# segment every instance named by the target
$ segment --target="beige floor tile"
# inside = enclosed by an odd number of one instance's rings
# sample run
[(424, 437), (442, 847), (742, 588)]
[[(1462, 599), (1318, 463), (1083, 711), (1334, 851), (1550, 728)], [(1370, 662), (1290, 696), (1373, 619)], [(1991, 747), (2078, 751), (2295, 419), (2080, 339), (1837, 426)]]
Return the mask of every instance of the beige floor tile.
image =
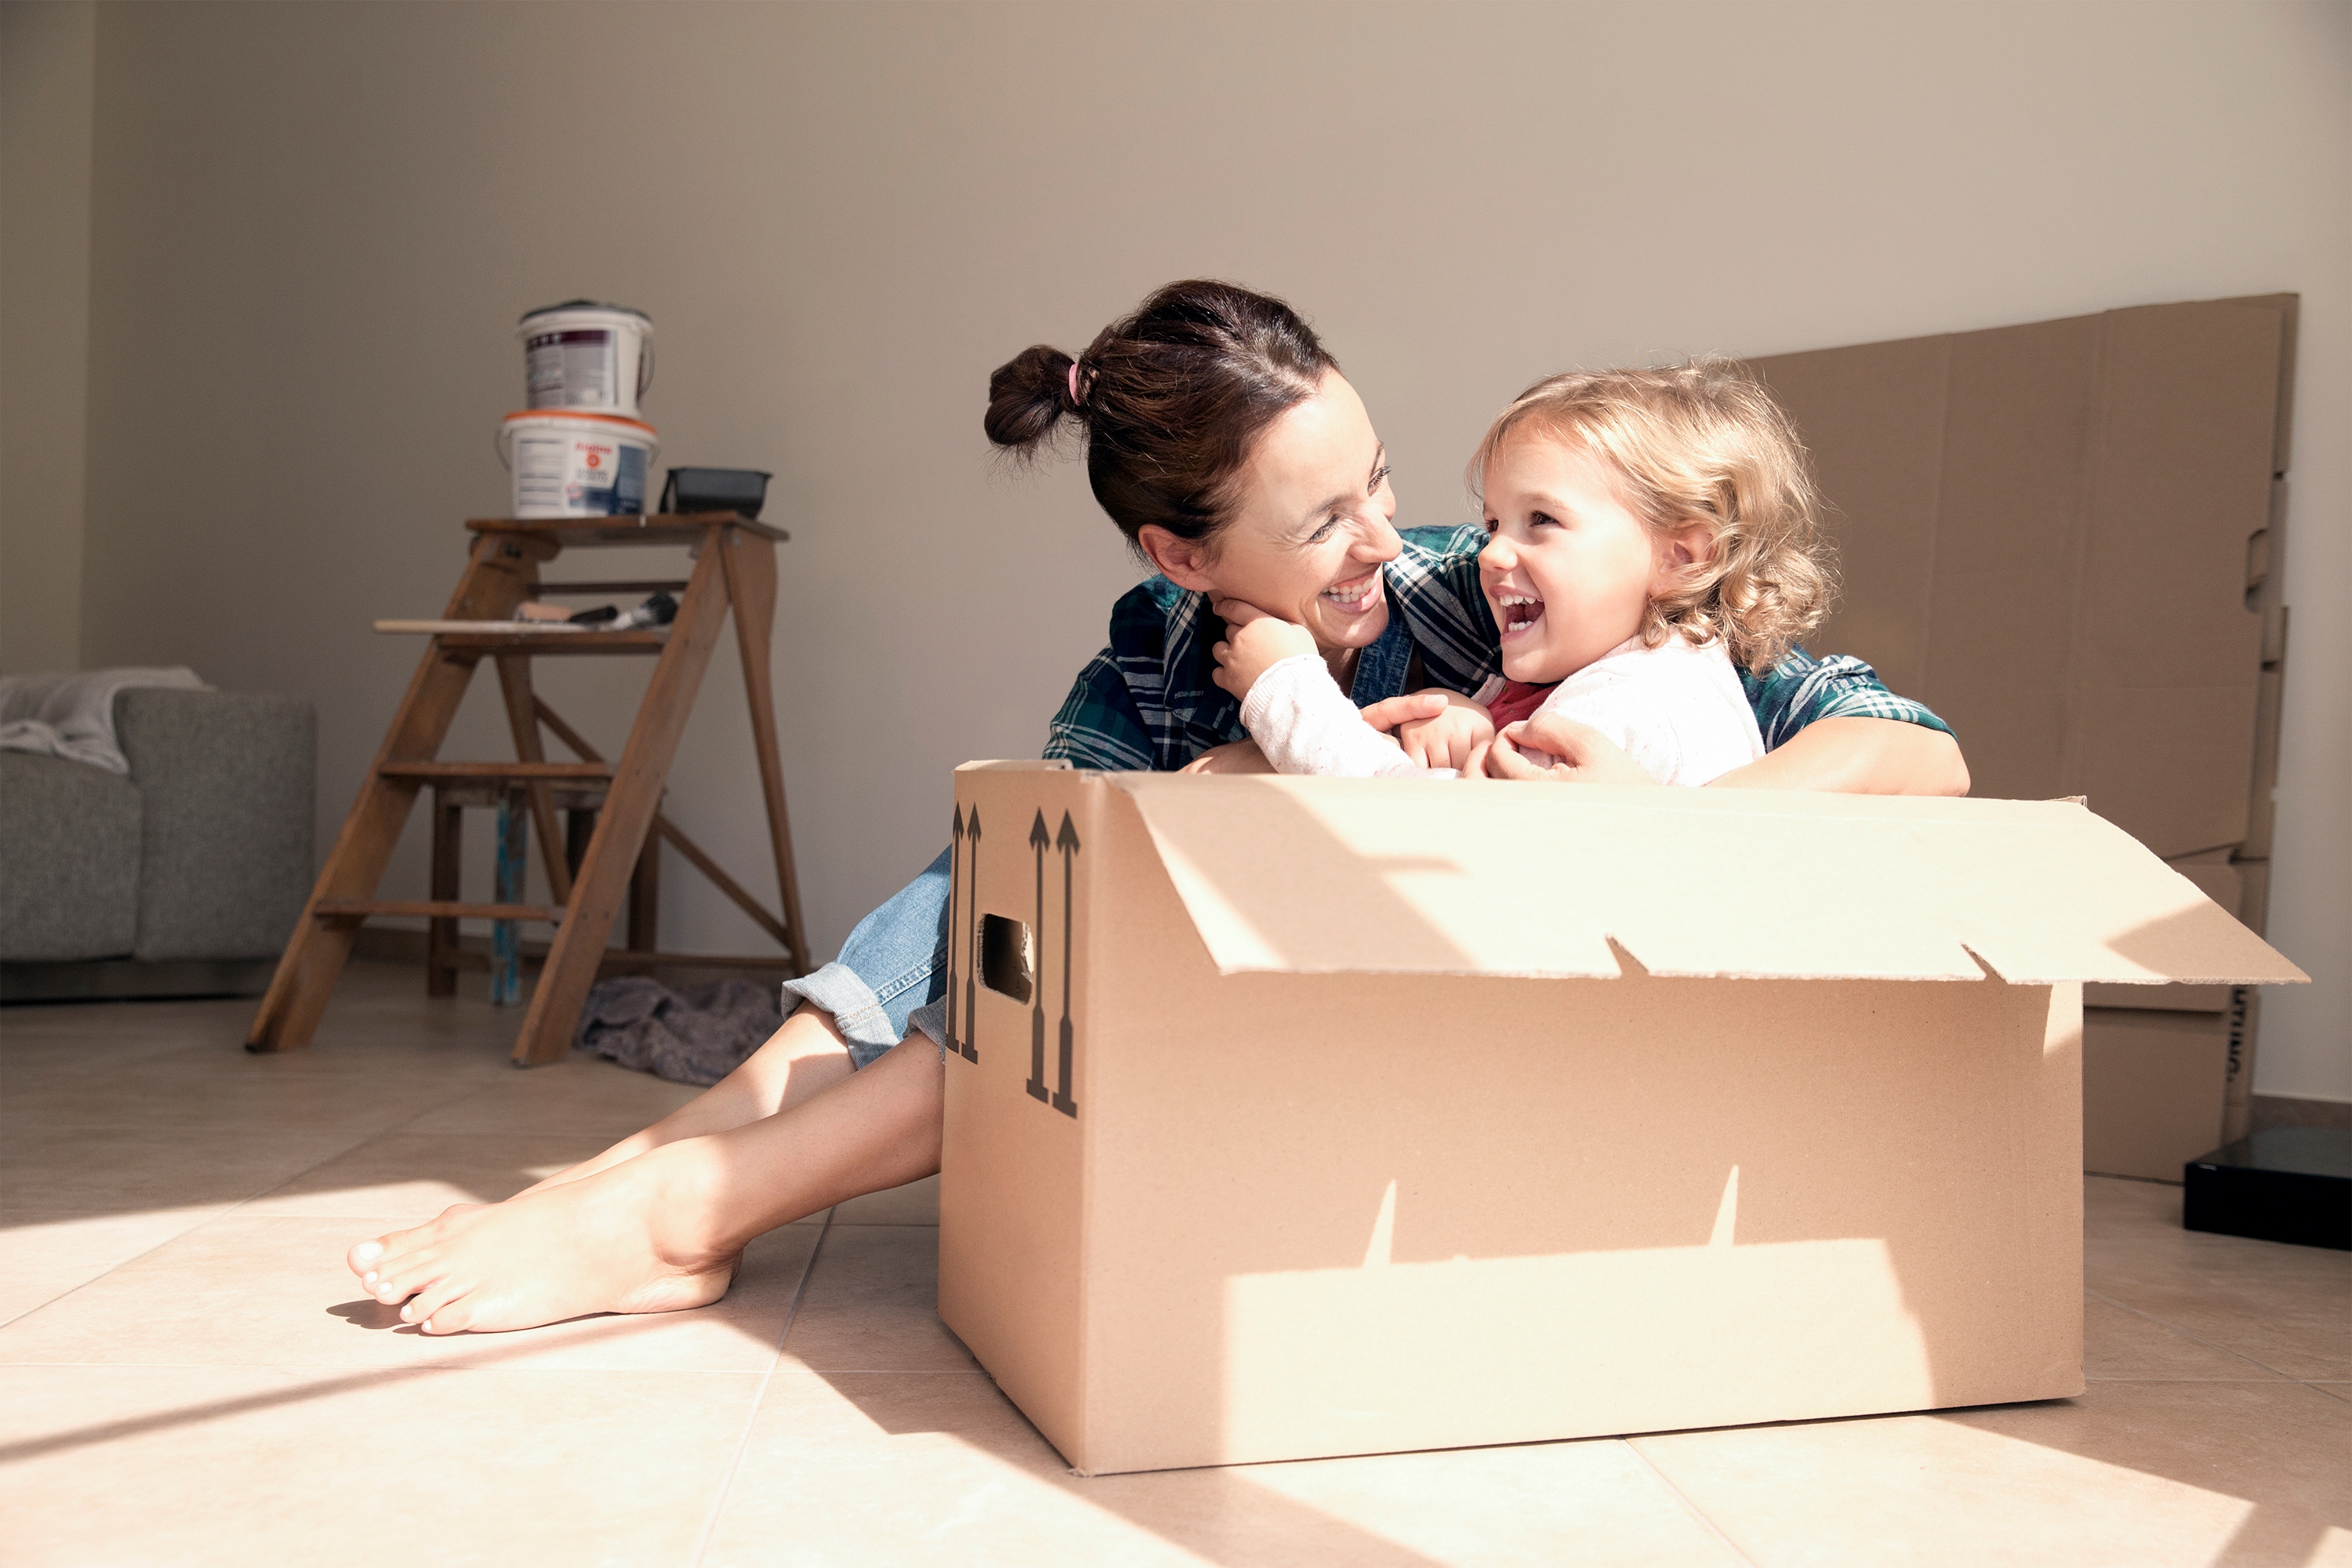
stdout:
[(856, 1197), (838, 1205), (834, 1215), (840, 1224), (935, 1226), (939, 1225), (938, 1177), (934, 1175), (899, 1187)]
[(215, 1207), (112, 1215), (51, 1215), (11, 1210), (0, 1211), (0, 1324), (37, 1308), (199, 1225), (221, 1211)]
[(1090, 1501), (1085, 1487), (982, 1373), (971, 1372), (822, 1375), (786, 1363), (771, 1381), (704, 1556), (704, 1568), (794, 1568), (798, 1564), (885, 1563), (908, 1568), (933, 1563), (964, 1565), (1084, 1563), (1095, 1568), (1221, 1562)]
[(310, 1129), (249, 1129), (234, 1135), (205, 1128), (59, 1128), (15, 1127), (0, 1142), (0, 1189), (13, 1207), (58, 1213), (120, 1213), (234, 1204), (267, 1192), (352, 1147), (362, 1134)]
[(937, 1232), (933, 1228), (902, 1225), (836, 1225), (825, 1230), (804, 1298), (784, 1345), (787, 1357), (821, 1371), (969, 1371), (977, 1364), (941, 1323), (937, 1315)]
[(1738, 1561), (1622, 1443), (1559, 1445), (1078, 1479), (982, 1374), (817, 1373), (787, 1365), (770, 1386), (704, 1561), (709, 1565), (859, 1563), (987, 1564), (1346, 1564), (1371, 1568), (1423, 1568), (1435, 1564), (1685, 1564), (1728, 1568)]
[(2278, 1376), (2254, 1362), (2206, 1344), (2101, 1298), (2091, 1296), (2084, 1302), (2084, 1374), (2091, 1381), (2260, 1381)]
[(373, 1369), (436, 1366), (761, 1372), (772, 1363), (817, 1236), (789, 1226), (754, 1242), (727, 1297), (694, 1312), (587, 1318), (519, 1333), (428, 1337), (399, 1322), (395, 1310), (367, 1298), (342, 1261), (347, 1247), (383, 1226), (341, 1219), (254, 1216), (243, 1210), (197, 1227), (0, 1329), (0, 1364), (289, 1365)]
[[(1622, 1441), (1595, 1440), (1265, 1465), (1223, 1470), (1103, 1479), (1092, 1485), (1133, 1494), (1123, 1509), (1130, 1517), (1158, 1524), (1170, 1511), (1160, 1489), (1192, 1476), (1218, 1476), (1287, 1500), (1293, 1509), (1353, 1526), (1435, 1563), (1543, 1568), (1562, 1563), (1737, 1566), (1739, 1556)], [(1309, 1523), (1298, 1553), (1255, 1552), (1255, 1560), (1272, 1563), (1315, 1561), (1318, 1525)], [(1254, 1498), (1247, 1506), (1282, 1515)]]
[(2177, 1230), (2166, 1235), (2092, 1237), (2085, 1244), (2085, 1284), (2092, 1292), (2289, 1377), (2319, 1380), (2352, 1380), (2352, 1253)]
[(2095, 1384), (2081, 1399), (1962, 1412), (1637, 1437), (1633, 1444), (1757, 1564), (2063, 1563), (2082, 1568), (2299, 1568), (2352, 1547), (2352, 1409), (2293, 1383)]
[(514, 1568), (689, 1563), (761, 1381), (743, 1373), (405, 1370), (326, 1373), (282, 1369), (24, 1367), (0, 1369), (0, 1502), (12, 1568), (89, 1568), (93, 1563), (178, 1565), (490, 1563)]
[(2352, 1383), (2319, 1383), (2309, 1385), (2321, 1392), (2347, 1402), (2352, 1402)]
[(509, 1071), (438, 1106), (408, 1123), (402, 1131), (418, 1133), (467, 1134), (582, 1134), (612, 1143), (661, 1119), (702, 1092), (692, 1086), (673, 1083), (577, 1052), (566, 1060), (525, 1071)]
[(184, 1052), (127, 1068), (85, 1068), (45, 1071), (35, 1082), (10, 1085), (0, 1101), (0, 1136), (30, 1128), (196, 1128), (238, 1133), (298, 1129), (346, 1134), (355, 1140), (404, 1123), (466, 1094), (465, 1084), (407, 1075), (331, 1075), (287, 1070), (284, 1058), (205, 1051), (201, 1059)]
[(475, 1134), (424, 1134), (398, 1131), (374, 1138), (310, 1169), (247, 1205), (251, 1214), (278, 1215), (342, 1215), (423, 1220), (453, 1205), (499, 1202), (555, 1173), (600, 1152), (611, 1141), (593, 1133), (551, 1133), (497, 1136)]
[(2136, 1235), (2178, 1235), (2180, 1230), (2183, 1189), (2178, 1184), (2113, 1177), (2087, 1176), (2084, 1178), (2085, 1236), (2096, 1239)]

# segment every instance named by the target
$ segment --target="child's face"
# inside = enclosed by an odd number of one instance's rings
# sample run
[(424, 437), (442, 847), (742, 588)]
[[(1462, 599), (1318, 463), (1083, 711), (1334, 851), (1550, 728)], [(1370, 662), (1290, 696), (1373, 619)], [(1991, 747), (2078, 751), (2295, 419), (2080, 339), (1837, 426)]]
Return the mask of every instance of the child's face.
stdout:
[(1648, 600), (1669, 586), (1691, 552), (1676, 535), (1659, 536), (1618, 499), (1612, 465), (1539, 430), (1515, 433), (1495, 455), (1485, 474), (1488, 544), (1479, 556), (1481, 584), (1500, 630), (1503, 668), (1509, 679), (1532, 684), (1557, 682), (1592, 663), (1638, 632)]

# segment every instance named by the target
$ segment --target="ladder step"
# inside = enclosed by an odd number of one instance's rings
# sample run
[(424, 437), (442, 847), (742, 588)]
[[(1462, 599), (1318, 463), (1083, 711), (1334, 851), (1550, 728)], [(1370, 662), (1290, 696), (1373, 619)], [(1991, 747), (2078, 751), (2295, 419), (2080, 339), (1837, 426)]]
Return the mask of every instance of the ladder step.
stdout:
[(533, 598), (558, 596), (667, 592), (682, 595), (689, 584), (686, 579), (661, 580), (568, 581), (542, 581), (530, 590), (530, 596)]
[(525, 651), (538, 657), (593, 655), (658, 654), (667, 646), (667, 628), (645, 628), (618, 631), (577, 631), (563, 633), (442, 632), (435, 635), (435, 645), (444, 652), (494, 653)]
[(481, 780), (605, 782), (611, 779), (614, 771), (610, 763), (581, 762), (418, 761), (395, 761), (378, 765), (380, 777), (433, 781)]
[(567, 913), (564, 906), (428, 900), (320, 900), (314, 907), (314, 917), (323, 920), (362, 919), (375, 915), (403, 916), (444, 919), (482, 919), (560, 923)]

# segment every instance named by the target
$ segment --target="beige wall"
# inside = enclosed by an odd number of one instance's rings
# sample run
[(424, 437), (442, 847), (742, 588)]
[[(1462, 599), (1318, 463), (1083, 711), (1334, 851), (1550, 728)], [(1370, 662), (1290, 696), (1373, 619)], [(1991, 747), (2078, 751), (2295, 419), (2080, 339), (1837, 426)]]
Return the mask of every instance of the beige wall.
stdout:
[[(1309, 310), (1365, 395), (1392, 450), (1407, 523), (1458, 520), (1460, 463), (1496, 403), (1543, 371), (1654, 353), (1779, 351), (2011, 322), (2149, 301), (2300, 289), (2305, 297), (2289, 596), (2295, 609), (2273, 934), (2323, 983), (2269, 1001), (2261, 1089), (2352, 1099), (2340, 1020), (2352, 1007), (2352, 618), (2347, 422), (2352, 412), (2352, 51), (2343, 6), (1769, 6), (110, 5), (100, 16), (84, 647), (91, 660), (189, 660), (216, 683), (301, 691), (321, 705), (322, 844), (340, 820), (416, 651), (366, 630), (371, 616), (436, 610), (460, 563), (459, 519), (504, 509), (489, 433), (520, 392), (512, 321), (525, 308), (584, 294), (647, 309), (660, 330), (660, 380), (647, 405), (677, 461), (772, 467), (787, 545), (776, 666), (807, 903), (825, 951), (940, 843), (953, 762), (1027, 753), (1133, 571), (1068, 464), (1030, 479), (994, 472), (978, 426), (986, 372), (1033, 340), (1074, 347), (1157, 282), (1207, 272), (1284, 293)], [(674, 814), (751, 873), (761, 825), (736, 681), (719, 674), (694, 719), (672, 787)], [(598, 664), (550, 676), (556, 705), (616, 743), (636, 671)], [(752, 945), (749, 925), (677, 876), (670, 942), (715, 950)], [(480, 701), (449, 750), (499, 745), (501, 727)], [(398, 885), (421, 886), (415, 830)]]
[(89, 0), (47, 3), (11, 0), (0, 8), (0, 674), (79, 668), (79, 655), (95, 11)]

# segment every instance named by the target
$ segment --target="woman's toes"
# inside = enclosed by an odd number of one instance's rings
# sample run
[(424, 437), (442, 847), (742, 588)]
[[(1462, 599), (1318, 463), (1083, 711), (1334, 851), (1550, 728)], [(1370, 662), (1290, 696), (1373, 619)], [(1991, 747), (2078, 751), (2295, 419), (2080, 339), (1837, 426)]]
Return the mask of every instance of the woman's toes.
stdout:
[[(419, 1292), (402, 1308), (400, 1315), (405, 1321), (423, 1326), (443, 1314), (460, 1293), (461, 1288), (449, 1281), (442, 1280)], [(445, 1327), (438, 1331), (452, 1331)], [(428, 1327), (426, 1331), (436, 1331)]]
[(376, 1266), (383, 1259), (386, 1250), (382, 1239), (368, 1239), (353, 1246), (347, 1256), (347, 1262), (352, 1272), (372, 1283), (375, 1277)]
[(465, 1332), (470, 1325), (472, 1315), (470, 1295), (460, 1295), (455, 1299), (444, 1301), (417, 1322), (420, 1330), (426, 1334), (443, 1335)]

